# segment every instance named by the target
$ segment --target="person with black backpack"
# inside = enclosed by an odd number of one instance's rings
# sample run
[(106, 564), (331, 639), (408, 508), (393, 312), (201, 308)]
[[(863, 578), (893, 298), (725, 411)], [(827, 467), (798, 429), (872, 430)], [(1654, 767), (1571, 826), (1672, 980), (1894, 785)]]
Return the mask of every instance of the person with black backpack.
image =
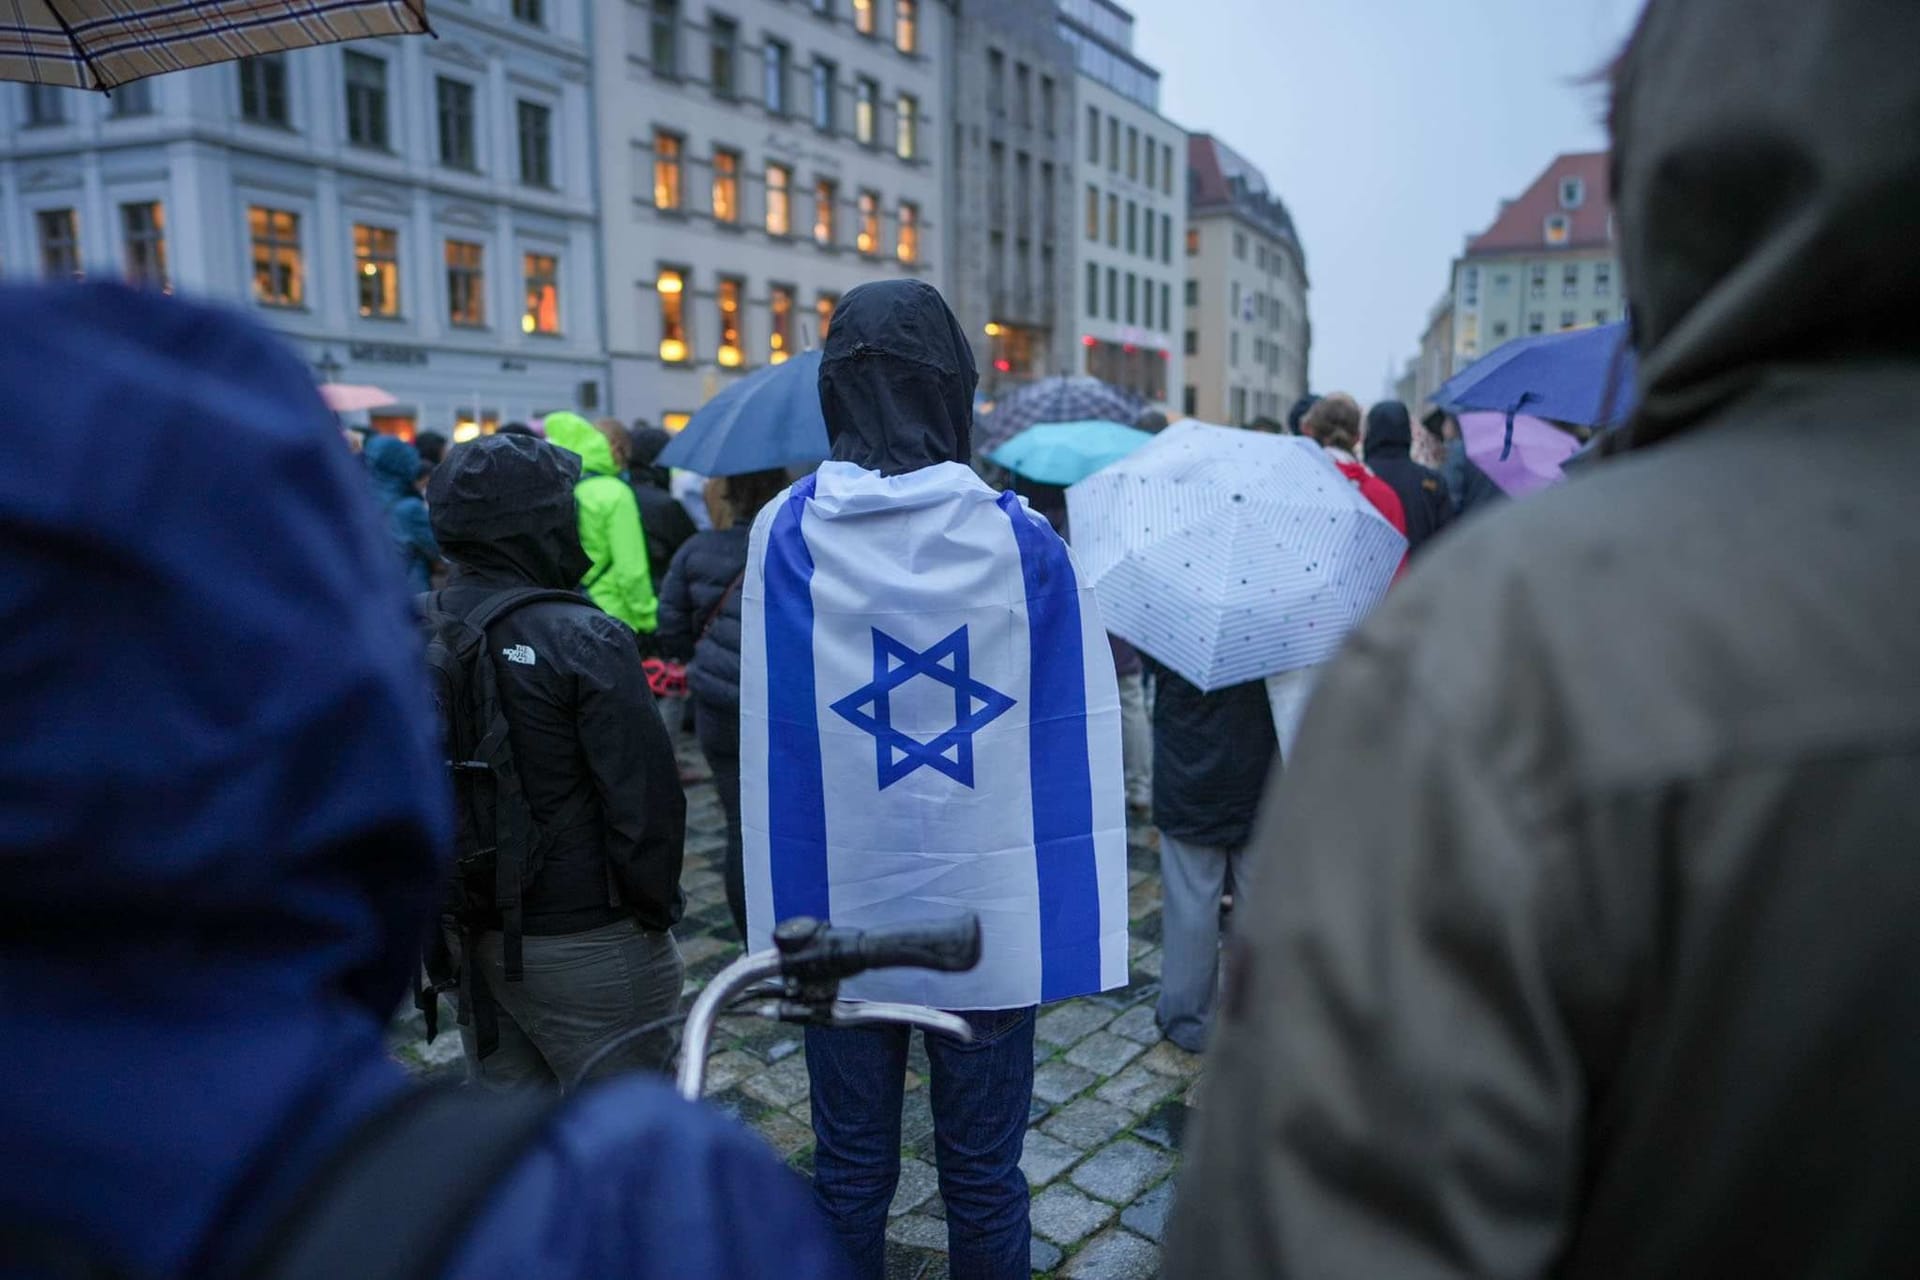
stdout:
[[(421, 596), (435, 691), (444, 723), (455, 802), (457, 868), (447, 909), (448, 947), (428, 973), (456, 991), (470, 1073), (490, 1085), (578, 1084), (587, 1061), (616, 1036), (675, 1012), (685, 970), (670, 930), (680, 917), (685, 804), (672, 744), (653, 701), (632, 631), (574, 590), (587, 565), (574, 516), (579, 459), (537, 438), (495, 435), (454, 449), (430, 481), (429, 504), (435, 535), (455, 569), (446, 589)], [(596, 1073), (667, 1064), (672, 1036), (662, 1032), (633, 1040), (600, 1060)]]

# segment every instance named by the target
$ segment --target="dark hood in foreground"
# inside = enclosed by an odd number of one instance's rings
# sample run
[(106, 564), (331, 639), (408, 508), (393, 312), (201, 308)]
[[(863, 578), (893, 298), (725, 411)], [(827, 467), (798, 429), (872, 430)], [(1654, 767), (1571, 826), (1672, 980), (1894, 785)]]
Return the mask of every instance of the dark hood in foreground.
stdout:
[(971, 455), (971, 409), (977, 375), (967, 339), (937, 289), (916, 279), (862, 285), (848, 292), (838, 304), (824, 349), (819, 383), (820, 399), (834, 459), (895, 476), (945, 461), (967, 462)]

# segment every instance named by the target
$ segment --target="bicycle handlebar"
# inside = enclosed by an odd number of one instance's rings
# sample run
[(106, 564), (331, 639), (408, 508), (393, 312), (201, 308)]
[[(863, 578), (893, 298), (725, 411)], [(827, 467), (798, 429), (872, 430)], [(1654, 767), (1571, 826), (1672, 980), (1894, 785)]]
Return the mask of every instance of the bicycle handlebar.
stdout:
[(776, 928), (773, 939), (782, 959), (781, 974), (805, 982), (836, 981), (879, 968), (910, 967), (940, 972), (966, 972), (978, 963), (981, 952), (981, 928), (977, 917), (970, 915), (945, 922), (907, 924), (871, 930), (837, 928), (806, 917), (785, 921)]

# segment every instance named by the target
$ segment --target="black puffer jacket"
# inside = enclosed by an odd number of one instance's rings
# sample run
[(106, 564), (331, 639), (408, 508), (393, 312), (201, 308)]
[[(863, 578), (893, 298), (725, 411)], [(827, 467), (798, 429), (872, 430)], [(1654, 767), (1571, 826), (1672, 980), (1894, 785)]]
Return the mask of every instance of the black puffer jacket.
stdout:
[(709, 711), (736, 718), (739, 704), (741, 629), (740, 584), (747, 564), (750, 529), (742, 525), (729, 530), (697, 532), (675, 555), (660, 591), (657, 642), (668, 657), (689, 661), (689, 689), (702, 710), (701, 729), (704, 741), (708, 734)]
[[(646, 928), (664, 930), (679, 920), (684, 905), (678, 886), (683, 854), (685, 805), (672, 744), (654, 704), (631, 630), (581, 597), (580, 603), (542, 602), (523, 606), (489, 628), (488, 638), (515, 758), (533, 814), (554, 837), (525, 900), (525, 932), (532, 935), (578, 933), (619, 919), (623, 909)], [(429, 503), (434, 531), (456, 572), (440, 600), (447, 611), (464, 611), (490, 591), (530, 586), (566, 589), (577, 584), (589, 564), (579, 542), (572, 489), (579, 476), (579, 460), (536, 438), (501, 434), (455, 448), (430, 480)], [(620, 890), (622, 909), (609, 905), (608, 870)]]
[(1438, 472), (1413, 462), (1410, 455), (1412, 436), (1411, 416), (1405, 403), (1395, 400), (1375, 404), (1367, 415), (1364, 438), (1364, 458), (1366, 465), (1395, 491), (1403, 506), (1410, 557), (1448, 522), (1453, 510), (1446, 482)]
[(697, 531), (689, 513), (669, 491), (670, 474), (667, 469), (654, 466), (653, 461), (670, 440), (668, 433), (658, 428), (636, 428), (630, 432), (631, 448), (628, 482), (635, 495), (647, 548), (651, 579), (657, 591), (667, 575), (671, 562), (678, 551)]
[(1206, 693), (1143, 654), (1144, 661), (1155, 677), (1153, 788), (1153, 822), (1165, 835), (1190, 843), (1230, 849), (1247, 845), (1277, 751), (1277, 738), (1265, 681), (1255, 681)]

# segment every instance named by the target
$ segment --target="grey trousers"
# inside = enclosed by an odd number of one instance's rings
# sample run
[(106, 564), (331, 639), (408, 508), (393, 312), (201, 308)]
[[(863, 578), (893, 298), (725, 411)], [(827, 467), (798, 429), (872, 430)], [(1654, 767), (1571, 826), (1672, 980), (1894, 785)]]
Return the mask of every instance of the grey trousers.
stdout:
[(1148, 807), (1151, 803), (1152, 731), (1143, 675), (1136, 673), (1119, 678), (1124, 776), (1127, 803), (1131, 806)]
[[(629, 919), (578, 934), (523, 937), (523, 979), (505, 981), (502, 934), (481, 934), (476, 947), (476, 979), (485, 982), (497, 1006), (498, 1044), (484, 1059), (477, 1057), (473, 1027), (463, 1024), (461, 1032), (470, 1079), (498, 1089), (534, 1086), (573, 1088), (581, 1083), (587, 1061), (617, 1035), (678, 1011), (685, 966), (670, 933), (647, 931)], [(634, 1039), (613, 1051), (592, 1068), (593, 1079), (628, 1071), (669, 1069), (676, 1039), (671, 1028)]]
[(1220, 935), (1220, 905), (1231, 866), (1236, 886), (1236, 912), (1244, 909), (1239, 900), (1245, 880), (1239, 869), (1243, 850), (1186, 843), (1162, 833), (1160, 855), (1163, 888), (1161, 992), (1157, 1007), (1157, 1021), (1165, 1037), (1190, 1052), (1203, 1052), (1209, 1037), (1217, 999)]

